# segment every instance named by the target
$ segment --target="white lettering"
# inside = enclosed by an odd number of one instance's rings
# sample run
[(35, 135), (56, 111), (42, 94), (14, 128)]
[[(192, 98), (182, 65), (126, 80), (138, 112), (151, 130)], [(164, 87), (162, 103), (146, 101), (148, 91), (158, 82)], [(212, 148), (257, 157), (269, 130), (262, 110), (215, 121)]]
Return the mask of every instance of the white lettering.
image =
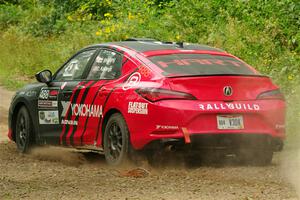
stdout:
[(199, 108), (202, 110), (206, 110), (205, 109), (203, 104), (199, 104)]
[(61, 122), (61, 124), (70, 125), (78, 125), (78, 121), (72, 120), (68, 120), (62, 119)]
[(218, 104), (213, 104), (215, 109), (217, 110), (221, 109), (216, 105)]
[(220, 106), (222, 110), (225, 110), (227, 108), (225, 107), (224, 106), (221, 102)]
[(156, 125), (156, 129), (170, 129), (174, 130), (178, 129), (178, 126), (172, 125)]
[(248, 111), (249, 110), (253, 110), (250, 104), (247, 104)]
[(123, 86), (123, 90), (127, 90), (131, 88), (136, 87), (140, 82), (141, 78), (141, 74), (138, 72), (136, 72), (132, 74), (124, 84)]
[(207, 110), (213, 110), (213, 107), (209, 104), (207, 104)]
[(234, 105), (231, 103), (226, 103), (227, 108), (230, 109), (234, 109)]
[(236, 108), (237, 109), (241, 109), (242, 107), (242, 105), (240, 104), (235, 104)]
[(136, 102), (129, 102), (128, 105), (128, 113), (142, 114), (147, 115), (148, 113), (148, 103)]
[[(209, 104), (199, 104), (200, 111), (201, 110), (205, 111), (212, 110), (250, 110), (248, 111), (256, 110), (256, 111), (260, 110), (260, 106), (258, 104), (254, 104), (236, 103), (228, 103), (222, 104), (224, 103), (216, 104), (218, 103), (211, 104), (207, 103)], [(131, 104), (128, 105), (131, 106)]]
[(98, 105), (82, 104), (72, 104), (71, 107), (72, 111), (72, 115), (76, 116), (85, 117), (98, 117), (102, 116), (102, 105)]
[(254, 109), (255, 110), (260, 110), (260, 106), (256, 104), (253, 105)]

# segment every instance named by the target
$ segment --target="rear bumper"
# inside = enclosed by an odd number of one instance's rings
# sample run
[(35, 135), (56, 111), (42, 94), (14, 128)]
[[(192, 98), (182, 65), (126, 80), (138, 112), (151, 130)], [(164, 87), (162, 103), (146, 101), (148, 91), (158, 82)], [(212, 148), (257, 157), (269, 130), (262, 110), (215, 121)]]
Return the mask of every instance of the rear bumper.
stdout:
[[(285, 138), (285, 102), (281, 100), (265, 100), (243, 101), (237, 101), (229, 103), (225, 103), (221, 101), (215, 102), (209, 102), (182, 100), (167, 100), (150, 104), (148, 101), (148, 113), (144, 115), (140, 114), (125, 113), (125, 117), (130, 133), (132, 146), (136, 149), (141, 149), (153, 141), (165, 140), (172, 139), (187, 140), (186, 132), (191, 137), (201, 137), (205, 135), (211, 135), (215, 138), (222, 137), (217, 135), (229, 135), (226, 137), (235, 137), (230, 135), (258, 135), (259, 138), (264, 137), (270, 138), (275, 141), (283, 141)], [(242, 116), (244, 125), (243, 129), (219, 129), (217, 122), (217, 115), (237, 115)], [(203, 110), (201, 106), (206, 107), (206, 103), (212, 106), (210, 110)], [(147, 102), (141, 99), (140, 102)], [(281, 142), (273, 142), (276, 143), (283, 143)]]
[(155, 140), (146, 145), (144, 149), (156, 149), (163, 148), (167, 146), (172, 146), (176, 149), (193, 150), (197, 151), (206, 150), (231, 150), (234, 152), (241, 149), (262, 149), (276, 151), (281, 151), (283, 148), (283, 140), (280, 138), (275, 138), (269, 135), (259, 134), (194, 134), (190, 136), (190, 143), (186, 143), (185, 138), (175, 138), (161, 139)]

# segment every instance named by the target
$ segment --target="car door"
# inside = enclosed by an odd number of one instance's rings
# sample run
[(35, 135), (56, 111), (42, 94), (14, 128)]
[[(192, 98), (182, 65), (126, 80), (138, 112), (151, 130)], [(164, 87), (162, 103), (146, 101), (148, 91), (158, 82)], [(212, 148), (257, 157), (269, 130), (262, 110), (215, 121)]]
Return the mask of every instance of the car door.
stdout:
[(80, 92), (85, 88), (88, 83), (83, 80), (84, 72), (88, 69), (90, 64), (92, 63), (93, 59), (96, 54), (97, 49), (92, 48), (81, 51), (73, 56), (73, 57), (60, 68), (54, 76), (52, 82), (46, 86), (41, 88), (38, 101), (38, 106), (39, 128), (40, 137), (43, 142), (49, 144), (58, 144), (63, 143), (61, 138), (63, 137), (63, 129), (70, 128), (65, 126), (71, 122), (64, 118), (67, 114), (68, 106), (70, 106), (69, 102), (76, 101), (79, 96)]
[(79, 104), (73, 105), (72, 104), (74, 113), (77, 117), (76, 119), (77, 125), (73, 130), (73, 131), (68, 138), (71, 145), (96, 145), (96, 139), (100, 134), (100, 124), (102, 120), (102, 112), (105, 106), (105, 103), (107, 100), (114, 87), (118, 82), (121, 72), (122, 60), (123, 56), (121, 53), (108, 49), (101, 49), (98, 53), (86, 77), (86, 81), (91, 83), (89, 90), (86, 94), (86, 98), (82, 99), (82, 100)]

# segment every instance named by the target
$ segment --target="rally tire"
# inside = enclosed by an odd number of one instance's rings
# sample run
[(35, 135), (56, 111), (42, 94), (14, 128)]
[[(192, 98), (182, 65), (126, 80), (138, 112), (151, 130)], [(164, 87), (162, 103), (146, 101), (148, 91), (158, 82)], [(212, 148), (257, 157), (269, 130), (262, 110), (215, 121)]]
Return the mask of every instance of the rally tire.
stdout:
[(104, 134), (103, 141), (104, 152), (105, 158), (108, 164), (112, 166), (118, 166), (128, 162), (129, 155), (130, 149), (129, 133), (127, 125), (123, 117), (120, 113), (114, 113), (109, 119), (106, 126)]
[(17, 116), (15, 130), (16, 138), (16, 142), (18, 150), (22, 153), (27, 153), (30, 149), (34, 143), (34, 134), (32, 121), (28, 111), (26, 107), (24, 106), (22, 106), (19, 110)]

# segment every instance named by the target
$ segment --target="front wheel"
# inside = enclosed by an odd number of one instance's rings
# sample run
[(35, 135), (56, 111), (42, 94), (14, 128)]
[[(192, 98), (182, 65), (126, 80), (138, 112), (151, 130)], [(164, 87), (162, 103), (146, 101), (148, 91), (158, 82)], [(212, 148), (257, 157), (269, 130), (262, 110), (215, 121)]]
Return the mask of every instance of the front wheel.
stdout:
[(17, 117), (15, 129), (16, 137), (16, 142), (18, 150), (22, 153), (27, 153), (30, 148), (33, 144), (33, 128), (31, 119), (29, 114), (28, 111), (25, 106), (22, 106), (18, 112)]
[(104, 134), (103, 143), (105, 158), (108, 164), (113, 166), (117, 166), (122, 164), (127, 161), (128, 157), (129, 149), (130, 145), (129, 140), (129, 133), (127, 125), (124, 119), (121, 114), (117, 113), (114, 113), (109, 119), (106, 126)]

